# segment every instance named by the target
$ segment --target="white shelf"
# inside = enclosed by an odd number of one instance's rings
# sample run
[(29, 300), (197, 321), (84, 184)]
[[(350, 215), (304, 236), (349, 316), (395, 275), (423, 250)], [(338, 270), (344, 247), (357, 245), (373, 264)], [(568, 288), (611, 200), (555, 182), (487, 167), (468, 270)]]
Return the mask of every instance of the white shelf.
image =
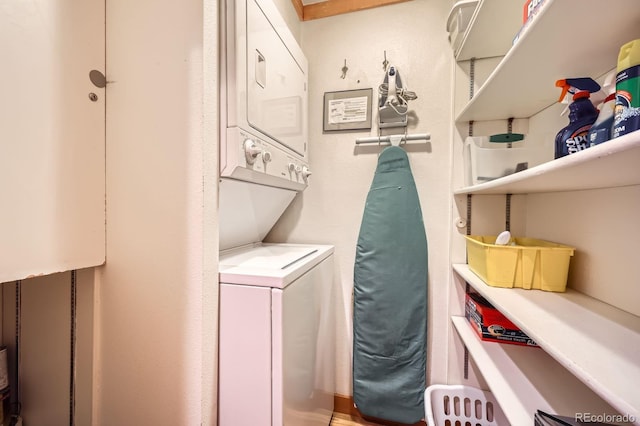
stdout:
[(613, 409), (592, 391), (586, 387), (575, 377), (540, 348), (480, 341), (465, 318), (454, 316), (451, 320), (456, 330), (482, 374), (510, 423), (514, 425), (533, 425), (535, 411), (540, 409), (546, 412), (572, 416), (579, 412), (604, 413), (616, 413)]
[(640, 425), (640, 393), (637, 389), (640, 378), (640, 318), (570, 289), (563, 293), (554, 293), (532, 290), (496, 288), (488, 286), (465, 264), (454, 264), (453, 269), (468, 283), (538, 344), (565, 368), (621, 413), (634, 416)]
[(480, 184), (455, 190), (453, 194), (515, 194), (541, 192), (553, 192), (618, 187), (640, 184), (640, 130), (576, 153), (566, 156), (508, 176)]
[[(523, 6), (521, 2), (515, 2), (511, 0), (481, 0), (475, 10), (456, 57), (458, 61), (467, 60), (474, 58), (485, 58), (505, 55), (511, 47), (513, 39), (521, 27), (522, 21)], [(498, 16), (502, 19), (496, 21)], [(487, 34), (492, 35), (487, 38)]]
[[(573, 77), (598, 77), (615, 68), (620, 47), (627, 42), (640, 37), (640, 11), (637, 0), (617, 0), (613, 6), (611, 2), (599, 0), (545, 0), (543, 7), (527, 30), (509, 51), (487, 80), (457, 117), (455, 122), (461, 122), (513, 118), (528, 118), (557, 101), (561, 91), (555, 86), (555, 80)], [(500, 19), (496, 14), (493, 21)], [(478, 35), (479, 40), (483, 41), (482, 36)], [(606, 24), (610, 20), (615, 23)]]

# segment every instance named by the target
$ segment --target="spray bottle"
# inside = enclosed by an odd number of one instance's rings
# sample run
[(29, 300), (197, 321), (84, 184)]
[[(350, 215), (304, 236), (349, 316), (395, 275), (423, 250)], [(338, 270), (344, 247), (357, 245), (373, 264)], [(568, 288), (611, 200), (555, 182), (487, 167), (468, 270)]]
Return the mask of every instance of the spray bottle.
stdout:
[(613, 137), (615, 138), (640, 129), (640, 38), (629, 42), (622, 46), (619, 53), (617, 66), (616, 95), (616, 102), (614, 114), (614, 124)]
[(593, 146), (609, 140), (612, 138), (612, 132), (614, 119), (614, 115), (616, 86), (615, 79), (617, 72), (613, 71), (606, 76), (602, 87), (605, 97), (602, 102), (598, 105), (599, 115), (589, 131), (588, 136), (589, 146)]
[(555, 158), (559, 158), (586, 149), (589, 145), (587, 137), (590, 129), (592, 125), (598, 116), (598, 112), (590, 100), (590, 93), (596, 92), (600, 90), (600, 85), (591, 78), (573, 78), (571, 79), (564, 79), (556, 81), (556, 86), (563, 89), (559, 102), (566, 103), (572, 101), (569, 105), (569, 124), (556, 135), (555, 144)]

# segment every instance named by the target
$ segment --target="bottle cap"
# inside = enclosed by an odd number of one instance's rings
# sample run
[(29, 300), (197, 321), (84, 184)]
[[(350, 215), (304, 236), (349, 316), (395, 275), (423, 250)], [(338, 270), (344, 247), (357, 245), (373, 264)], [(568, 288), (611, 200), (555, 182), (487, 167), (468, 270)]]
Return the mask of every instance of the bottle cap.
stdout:
[(588, 98), (590, 97), (590, 93), (587, 91), (579, 91), (573, 95), (573, 100), (575, 100), (583, 98)]

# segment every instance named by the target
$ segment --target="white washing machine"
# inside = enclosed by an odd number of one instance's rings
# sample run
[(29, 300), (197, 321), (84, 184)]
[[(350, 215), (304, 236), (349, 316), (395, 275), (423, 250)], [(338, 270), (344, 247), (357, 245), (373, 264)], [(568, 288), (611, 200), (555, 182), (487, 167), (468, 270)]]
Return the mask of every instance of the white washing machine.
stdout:
[(220, 393), (219, 418), (221, 426), (292, 425), (299, 426), (328, 425), (332, 416), (335, 385), (334, 312), (332, 300), (333, 247), (321, 245), (259, 244), (225, 251), (220, 259), (220, 348), (219, 371)]
[(333, 246), (305, 244), (263, 244), (263, 239), (295, 197), (307, 187), (311, 175), (308, 162), (307, 61), (272, 0), (226, 0), (221, 3), (221, 109), (219, 210), (220, 216), (220, 277), (219, 422), (220, 426), (328, 426), (332, 415), (335, 386), (334, 359)]

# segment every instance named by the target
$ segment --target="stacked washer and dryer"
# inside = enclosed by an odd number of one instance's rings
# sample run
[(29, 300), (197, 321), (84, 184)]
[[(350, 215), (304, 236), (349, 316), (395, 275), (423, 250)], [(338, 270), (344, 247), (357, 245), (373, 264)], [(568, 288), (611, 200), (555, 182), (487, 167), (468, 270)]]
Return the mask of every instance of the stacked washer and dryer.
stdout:
[(308, 163), (308, 131), (307, 60), (272, 0), (227, 0), (222, 2), (221, 49), (221, 130), (219, 207), (220, 211), (220, 257), (219, 264), (220, 296), (219, 419), (220, 426), (328, 425), (332, 416), (335, 386), (333, 286), (333, 246), (305, 244), (265, 244), (263, 239), (298, 193), (307, 187), (310, 174)]

